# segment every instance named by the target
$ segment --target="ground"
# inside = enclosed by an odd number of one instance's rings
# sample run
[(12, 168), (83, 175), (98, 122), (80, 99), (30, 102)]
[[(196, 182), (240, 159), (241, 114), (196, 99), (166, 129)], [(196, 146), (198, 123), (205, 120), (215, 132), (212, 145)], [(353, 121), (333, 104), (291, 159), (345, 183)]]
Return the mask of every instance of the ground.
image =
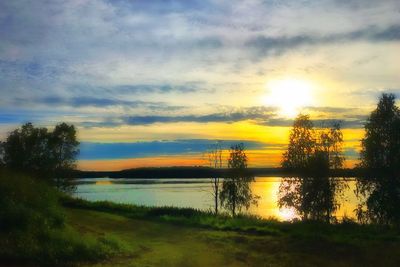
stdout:
[(121, 255), (106, 261), (94, 264), (82, 264), (82, 266), (231, 266), (378, 266), (395, 266), (399, 262), (399, 247), (397, 243), (393, 245), (389, 242), (382, 243), (376, 242), (369, 243), (367, 247), (360, 245), (339, 244), (322, 240), (303, 240), (280, 235), (263, 235), (231, 231), (211, 230), (187, 226), (175, 225), (169, 223), (127, 218), (113, 214), (82, 209), (69, 209), (67, 211), (68, 223), (84, 235), (91, 235), (104, 236), (120, 240), (126, 252)]

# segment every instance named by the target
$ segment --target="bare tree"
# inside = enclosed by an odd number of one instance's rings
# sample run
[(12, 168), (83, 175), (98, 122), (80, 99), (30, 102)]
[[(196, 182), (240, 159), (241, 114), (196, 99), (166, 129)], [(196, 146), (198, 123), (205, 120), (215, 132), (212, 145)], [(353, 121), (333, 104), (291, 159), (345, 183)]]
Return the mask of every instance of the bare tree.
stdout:
[(207, 152), (207, 157), (209, 165), (209, 166), (215, 170), (210, 180), (212, 188), (211, 194), (212, 194), (214, 201), (214, 208), (215, 214), (218, 214), (219, 200), (219, 196), (221, 180), (220, 173), (218, 170), (222, 169), (223, 164), (222, 157), (222, 151), (223, 153), (222, 145), (222, 141), (217, 141), (215, 144), (211, 145), (210, 149)]

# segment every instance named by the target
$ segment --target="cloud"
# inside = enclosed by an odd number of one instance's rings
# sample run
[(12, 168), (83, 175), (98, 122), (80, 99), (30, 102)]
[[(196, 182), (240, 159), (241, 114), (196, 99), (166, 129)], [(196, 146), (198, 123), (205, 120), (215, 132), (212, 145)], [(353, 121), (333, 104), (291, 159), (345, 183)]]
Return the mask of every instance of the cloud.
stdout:
[[(250, 120), (257, 124), (269, 126), (279, 126), (288, 127), (293, 125), (294, 119), (289, 119), (281, 117), (277, 112), (277, 108), (271, 107), (250, 107), (237, 111), (222, 113), (213, 113), (205, 115), (164, 116), (156, 116), (152, 115), (146, 116), (131, 116), (121, 120), (130, 125), (148, 125), (156, 123), (172, 123), (185, 122), (208, 123), (214, 122), (231, 123)], [(329, 126), (336, 122), (340, 122), (343, 128), (362, 128), (365, 122), (367, 115), (345, 114), (349, 112), (353, 112), (358, 109), (347, 108), (325, 107), (313, 107), (308, 109), (315, 111), (326, 112), (330, 112), (329, 116), (325, 116), (328, 118), (311, 118), (314, 123), (317, 127)], [(335, 115), (336, 112), (339, 115)]]
[[(166, 155), (198, 153), (204, 153), (218, 140), (200, 139), (190, 139), (188, 140), (181, 140), (159, 141), (144, 142), (122, 143), (104, 143), (82, 142), (80, 146), (80, 152), (79, 159), (82, 160), (107, 159), (133, 158)], [(279, 145), (269, 145), (261, 142), (241, 140), (227, 140), (222, 142), (223, 149), (228, 149), (232, 144), (239, 143), (244, 143), (246, 149), (263, 149), (267, 147), (273, 147), (275, 148)]]
[[(58, 111), (49, 113), (45, 110), (38, 109), (33, 113), (28, 110), (14, 111), (3, 109), (0, 118), (0, 123), (21, 123), (29, 121), (42, 124), (47, 123), (57, 122), (57, 117), (62, 117), (64, 121), (72, 120), (71, 122), (78, 126), (87, 128), (100, 127), (115, 127), (124, 125), (141, 126), (150, 126), (154, 124), (183, 123), (232, 123), (246, 121), (250, 121), (255, 124), (267, 126), (288, 127), (292, 127), (294, 119), (286, 118), (279, 115), (279, 109), (275, 107), (255, 106), (243, 108), (236, 108), (228, 106), (223, 107), (217, 106), (212, 108), (218, 110), (225, 109), (225, 112), (217, 112), (200, 115), (196, 114), (179, 115), (183, 111), (187, 112), (194, 109), (186, 106), (174, 106), (164, 102), (138, 101), (132, 101), (115, 99), (95, 98), (84, 97), (82, 98), (66, 98), (54, 96), (52, 97), (40, 98), (32, 100), (36, 105), (42, 104), (46, 107), (72, 107), (76, 109), (73, 112), (59, 109)], [(340, 122), (343, 128), (362, 128), (368, 115), (368, 111), (357, 108), (328, 107), (308, 107), (304, 108), (304, 113), (311, 114), (311, 119), (317, 127), (328, 127), (335, 122)], [(108, 113), (106, 109), (110, 107), (113, 108), (118, 107), (122, 107), (126, 109), (125, 113), (135, 113), (140, 112), (149, 115), (121, 115), (121, 112), (116, 112)], [(26, 99), (17, 99), (13, 99), (13, 104), (20, 106), (30, 106)], [(98, 108), (94, 111), (80, 111), (79, 108), (87, 108), (92, 107)], [(98, 113), (98, 109), (103, 109), (102, 113)], [(152, 115), (155, 113), (159, 115)]]
[[(358, 129), (363, 127), (365, 123), (366, 119), (366, 116), (359, 116), (359, 117), (360, 118), (356, 118), (326, 119), (311, 119), (313, 123), (316, 127), (329, 127), (333, 125), (335, 123), (340, 123), (341, 127), (347, 129)], [(292, 119), (270, 119), (264, 123), (265, 125), (272, 126), (276, 126), (289, 127), (293, 125), (294, 120)], [(354, 117), (358, 117), (358, 116), (352, 116)]]
[[(218, 1), (210, 0), (181, 1), (177, 0), (157, 1), (98, 0), (88, 1), (16, 1), (0, 1), (0, 108), (0, 122), (17, 123), (29, 120), (44, 124), (67, 120), (84, 127), (100, 127), (188, 122), (206, 123), (211, 122), (229, 123), (249, 120), (260, 125), (290, 126), (292, 121), (278, 116), (276, 110), (251, 108), (221, 109), (222, 105), (250, 106), (258, 103), (266, 82), (289, 74), (316, 81), (318, 90), (328, 88), (326, 99), (333, 98), (329, 103), (350, 104), (349, 110), (333, 107), (319, 108), (310, 112), (321, 112), (317, 120), (342, 119), (347, 127), (360, 127), (363, 121), (362, 113), (351, 109), (355, 99), (369, 106), (375, 98), (376, 90), (365, 91), (370, 102), (361, 101), (356, 94), (366, 88), (397, 88), (399, 81), (397, 64), (400, 26), (398, 18), (399, 1), (345, 0), (277, 1)], [(335, 99), (352, 92), (352, 99)], [(309, 66), (316, 66), (308, 73), (301, 71)], [(255, 72), (261, 73), (258, 77), (254, 77)], [(309, 49), (305, 55), (303, 48)]]
[(169, 84), (143, 84), (127, 85), (123, 85), (108, 87), (106, 87), (103, 89), (115, 92), (128, 93), (159, 93), (163, 94), (172, 93), (196, 93), (200, 92), (205, 93), (211, 93), (215, 91), (214, 89), (205, 88), (203, 83), (197, 82), (186, 82), (188, 83), (175, 85)]
[(396, 24), (382, 29), (375, 27), (371, 27), (349, 32), (326, 35), (315, 35), (306, 34), (291, 36), (279, 36), (275, 37), (263, 36), (259, 36), (246, 42), (247, 46), (256, 50), (261, 55), (281, 54), (289, 50), (297, 49), (302, 46), (325, 45), (343, 43), (355, 41), (383, 42), (400, 41), (400, 24)]
[(312, 111), (322, 112), (333, 113), (341, 113), (360, 112), (359, 108), (351, 107), (340, 107), (322, 106), (317, 107), (313, 106), (308, 106), (310, 107), (305, 107), (304, 109)]
[(260, 120), (258, 119), (266, 120), (275, 115), (276, 108), (269, 107), (252, 107), (241, 109), (243, 110), (221, 113), (215, 113), (204, 115), (194, 115), (172, 116), (156, 116), (152, 115), (146, 116), (131, 116), (126, 118), (125, 121), (127, 124), (136, 125), (144, 125), (158, 123), (190, 122), (206, 123), (211, 122), (220, 122), (229, 123), (247, 120)]
[[(141, 101), (140, 100), (134, 101), (115, 99), (106, 98), (84, 97), (75, 97), (69, 98), (57, 96), (50, 96), (48, 97), (40, 98), (33, 100), (33, 104), (43, 104), (47, 106), (67, 106), (76, 108), (85, 107), (93, 107), (104, 108), (116, 106), (128, 107), (131, 108), (144, 107), (155, 110), (178, 110), (184, 108), (183, 106), (171, 106), (163, 102)], [(16, 98), (18, 99), (14, 99), (14, 103), (27, 103), (26, 99), (20, 99)]]

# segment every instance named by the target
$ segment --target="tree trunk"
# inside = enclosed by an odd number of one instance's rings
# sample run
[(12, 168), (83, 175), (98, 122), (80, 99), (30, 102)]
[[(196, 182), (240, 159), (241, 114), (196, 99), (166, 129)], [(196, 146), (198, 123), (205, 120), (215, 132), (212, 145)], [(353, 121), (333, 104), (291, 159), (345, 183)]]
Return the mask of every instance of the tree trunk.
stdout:
[(232, 205), (232, 216), (235, 217), (236, 203), (235, 199), (234, 198)]
[(218, 191), (218, 187), (216, 187), (215, 198), (215, 213), (217, 216), (218, 212), (218, 198), (219, 196)]

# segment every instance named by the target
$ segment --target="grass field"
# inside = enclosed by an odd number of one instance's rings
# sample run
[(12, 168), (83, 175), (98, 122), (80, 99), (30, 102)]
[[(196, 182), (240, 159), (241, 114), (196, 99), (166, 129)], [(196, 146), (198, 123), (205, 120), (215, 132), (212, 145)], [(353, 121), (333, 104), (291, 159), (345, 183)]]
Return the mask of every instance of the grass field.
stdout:
[(152, 220), (130, 218), (116, 214), (85, 209), (67, 208), (67, 222), (84, 236), (104, 236), (118, 240), (123, 248), (120, 254), (106, 261), (99, 262), (95, 264), (82, 264), (82, 266), (400, 266), (400, 242), (395, 238), (380, 238), (376, 239), (362, 234), (357, 238), (357, 232), (349, 239), (340, 239), (324, 238), (319, 235), (299, 235), (287, 228), (281, 228), (277, 234), (265, 234), (236, 231), (207, 229), (199, 227)]

